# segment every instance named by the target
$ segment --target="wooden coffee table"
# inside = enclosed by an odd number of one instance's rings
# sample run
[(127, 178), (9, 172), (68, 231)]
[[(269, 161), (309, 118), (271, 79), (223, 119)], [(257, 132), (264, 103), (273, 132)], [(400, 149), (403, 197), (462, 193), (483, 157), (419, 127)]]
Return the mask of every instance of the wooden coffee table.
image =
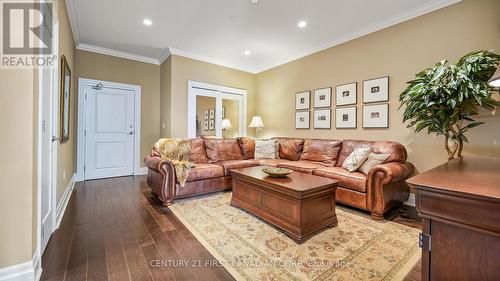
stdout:
[(232, 170), (232, 194), (231, 205), (244, 209), (271, 224), (281, 229), (296, 242), (301, 243), (323, 228), (337, 226), (337, 220), (335, 209), (335, 194), (338, 181), (330, 179), (298, 172), (294, 172), (285, 178), (272, 178), (262, 171), (263, 166)]

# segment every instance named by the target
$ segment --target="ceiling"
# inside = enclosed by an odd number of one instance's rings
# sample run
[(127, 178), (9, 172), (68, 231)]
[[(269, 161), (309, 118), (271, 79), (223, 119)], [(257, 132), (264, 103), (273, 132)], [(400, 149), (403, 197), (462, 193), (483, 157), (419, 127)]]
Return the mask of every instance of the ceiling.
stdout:
[[(249, 0), (143, 0), (139, 1), (125, 0), (66, 0), (69, 15), (77, 48), (102, 53), (158, 64), (172, 53), (255, 73), (259, 72), (381, 29), (455, 3), (461, 0), (277, 0), (261, 0), (256, 4), (251, 4)], [(308, 25), (301, 29), (296, 24), (303, 19)], [(145, 17), (154, 22), (150, 27), (143, 24)], [(243, 55), (246, 50), (251, 51), (250, 55)]]

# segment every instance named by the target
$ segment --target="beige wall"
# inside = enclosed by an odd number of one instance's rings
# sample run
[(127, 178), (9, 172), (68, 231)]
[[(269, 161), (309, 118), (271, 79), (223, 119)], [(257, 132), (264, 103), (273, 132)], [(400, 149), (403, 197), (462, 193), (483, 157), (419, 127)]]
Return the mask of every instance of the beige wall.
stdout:
[[(75, 64), (75, 49), (73, 36), (66, 8), (65, 1), (58, 1), (58, 8), (59, 32), (59, 59), (64, 55), (72, 72), (72, 76), (70, 96), (70, 131), (68, 141), (59, 145), (58, 149), (57, 170), (57, 190), (56, 194), (57, 198), (56, 202), (59, 204), (66, 189), (73, 175), (76, 171), (76, 147), (77, 137), (76, 133), (77, 121), (77, 84)], [(61, 73), (59, 71), (58, 84), (60, 86), (61, 76), (60, 78)]]
[[(187, 106), (188, 80), (190, 80), (231, 87), (245, 89), (248, 93), (247, 97), (248, 101), (247, 110), (247, 122), (250, 122), (251, 118), (255, 112), (255, 100), (256, 94), (255, 75), (250, 73), (212, 64), (175, 55), (171, 55), (172, 65), (172, 74), (171, 105), (171, 137), (187, 137)], [(254, 131), (248, 128), (247, 134), (253, 135)]]
[(137, 85), (141, 86), (141, 166), (144, 166), (142, 157), (149, 155), (153, 144), (158, 140), (160, 131), (160, 66), (111, 56), (78, 50), (76, 50), (76, 73), (79, 78), (85, 78)]
[[(271, 136), (290, 136), (347, 139), (394, 140), (403, 143), (409, 151), (409, 160), (414, 163), (419, 171), (426, 170), (446, 161), (446, 154), (443, 146), (444, 138), (428, 136), (424, 131), (417, 135), (402, 124), (402, 111), (398, 111), (398, 96), (405, 88), (405, 82), (411, 80), (415, 73), (434, 64), (443, 59), (454, 61), (470, 51), (482, 49), (494, 49), (500, 53), (500, 0), (466, 0), (459, 3), (423, 16), (286, 64), (258, 74), (257, 79), (257, 114), (261, 115), (265, 124), (264, 135)], [(295, 110), (294, 101), (296, 92), (347, 83), (358, 82), (357, 124), (359, 129), (335, 129), (335, 121), (333, 117), (331, 130), (298, 130), (294, 128)], [(362, 93), (361, 88), (363, 80), (386, 75), (390, 76), (390, 129), (362, 129)], [(487, 123), (469, 132), (470, 144), (466, 145), (465, 152), (475, 154), (500, 157), (500, 116), (487, 114), (477, 119)]]
[(35, 104), (34, 72), (33, 70), (0, 70), (0, 85), (2, 85), (0, 95), (0, 126), (2, 133), (0, 149), (0, 169), (1, 173), (0, 182), (0, 268), (31, 260), (34, 248), (32, 236), (36, 236), (36, 226), (33, 222), (36, 217), (36, 181), (34, 177), (35, 172), (34, 167), (36, 151), (34, 145), (36, 141), (35, 128), (37, 111)]

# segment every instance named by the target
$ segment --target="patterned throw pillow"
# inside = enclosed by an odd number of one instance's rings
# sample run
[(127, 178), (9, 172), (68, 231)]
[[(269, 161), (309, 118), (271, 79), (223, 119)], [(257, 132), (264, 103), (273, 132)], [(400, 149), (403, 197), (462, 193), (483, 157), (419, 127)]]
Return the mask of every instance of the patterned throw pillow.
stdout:
[(371, 168), (375, 166), (384, 162), (391, 154), (380, 154), (370, 153), (367, 160), (366, 160), (358, 170), (367, 176), (369, 172), (370, 172)]
[(269, 140), (256, 140), (255, 143), (255, 159), (276, 159), (276, 141), (273, 139)]
[(361, 148), (356, 148), (344, 161), (342, 165), (343, 168), (350, 172), (353, 172), (357, 170), (365, 161), (370, 153), (371, 149), (371, 147), (365, 147)]

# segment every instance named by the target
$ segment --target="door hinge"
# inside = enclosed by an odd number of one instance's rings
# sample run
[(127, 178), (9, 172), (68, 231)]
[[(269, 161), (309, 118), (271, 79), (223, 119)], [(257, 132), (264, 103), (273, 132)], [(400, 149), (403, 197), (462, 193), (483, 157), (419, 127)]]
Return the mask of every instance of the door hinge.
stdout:
[[(419, 233), (419, 247), (425, 250), (426, 248), (430, 253), (431, 249), (431, 235), (422, 233)], [(428, 247), (424, 247), (425, 244)]]
[(43, 239), (45, 236), (44, 226), (42, 224), (41, 231), (41, 235)]
[(84, 136), (86, 136), (86, 129), (84, 129)]
[(85, 100), (87, 100), (87, 93), (85, 93)]

